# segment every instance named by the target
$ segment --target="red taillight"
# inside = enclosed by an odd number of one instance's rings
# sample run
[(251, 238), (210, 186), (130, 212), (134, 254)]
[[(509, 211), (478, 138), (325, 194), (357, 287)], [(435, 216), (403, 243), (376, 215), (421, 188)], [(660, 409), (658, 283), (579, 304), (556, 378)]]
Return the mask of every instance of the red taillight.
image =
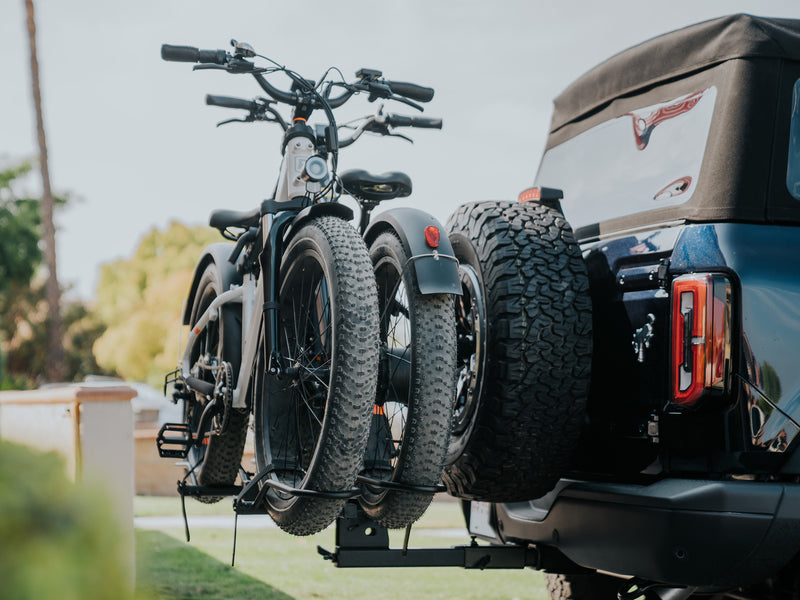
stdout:
[(532, 187), (524, 190), (520, 192), (518, 198), (518, 202), (535, 201), (539, 201), (541, 197), (541, 192), (540, 188), (536, 187)]
[(539, 202), (546, 204), (553, 204), (563, 199), (564, 195), (562, 189), (543, 187), (538, 186), (534, 187), (528, 188), (519, 193), (518, 198), (518, 202), (526, 202), (530, 201)]
[(440, 240), (440, 233), (438, 228), (434, 226), (427, 226), (424, 231), (425, 238), (428, 245), (432, 248), (437, 248), (439, 244)]
[(705, 392), (712, 388), (724, 389), (730, 362), (731, 289), (728, 279), (721, 275), (696, 274), (675, 278), (672, 287), (672, 374), (674, 403), (685, 406), (693, 406)]

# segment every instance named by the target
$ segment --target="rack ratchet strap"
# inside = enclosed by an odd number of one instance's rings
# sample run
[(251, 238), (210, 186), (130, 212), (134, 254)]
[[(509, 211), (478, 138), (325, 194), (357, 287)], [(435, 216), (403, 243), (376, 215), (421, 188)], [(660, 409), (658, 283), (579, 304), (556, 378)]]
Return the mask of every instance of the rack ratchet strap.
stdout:
[(425, 485), (407, 484), (400, 482), (385, 480), (378, 480), (361, 475), (357, 477), (357, 482), (374, 488), (414, 493), (436, 493), (446, 491), (446, 487), (440, 484), (434, 485)]

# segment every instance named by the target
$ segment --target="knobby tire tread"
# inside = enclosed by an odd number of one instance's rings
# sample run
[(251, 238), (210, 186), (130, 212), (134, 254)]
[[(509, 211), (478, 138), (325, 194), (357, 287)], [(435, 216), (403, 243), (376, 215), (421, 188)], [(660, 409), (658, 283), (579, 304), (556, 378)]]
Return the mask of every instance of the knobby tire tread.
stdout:
[[(378, 335), (377, 294), (370, 260), (365, 244), (352, 227), (340, 218), (324, 216), (311, 220), (296, 236), (285, 253), (285, 259), (292, 253), (292, 246), (304, 243), (304, 237), (318, 233), (329, 250), (327, 258), (335, 293), (336, 339), (329, 393), (324, 425), (317, 447), (318, 459), (314, 473), (308, 475), (304, 488), (320, 491), (345, 491), (353, 487), (363, 461), (376, 385), (378, 356)], [(332, 523), (341, 512), (345, 500), (304, 497), (296, 497), (289, 508), (281, 511), (269, 510), (271, 516), (283, 530), (299, 536), (317, 533)]]
[(537, 203), (488, 202), (463, 205), (447, 222), (458, 260), (468, 259), (463, 247), (470, 246), (483, 282), (488, 326), (486, 342), (487, 360), (483, 389), (463, 451), (447, 467), (443, 478), (450, 494), (461, 498), (494, 501), (518, 501), (540, 497), (549, 491), (567, 468), (582, 423), (588, 391), (592, 349), (591, 304), (585, 265), (570, 227), (558, 211)]
[[(249, 421), (249, 414), (232, 408), (228, 425), (224, 432), (209, 439), (202, 462), (195, 470), (198, 483), (204, 486), (230, 486), (236, 481), (241, 463)], [(222, 360), (231, 362), (235, 382), (239, 371), (241, 351), (241, 316), (236, 314), (236, 309), (228, 306), (222, 306), (218, 322), (221, 350), (220, 355)], [(215, 264), (211, 263), (207, 266), (199, 283), (192, 315), (193, 323), (199, 316), (199, 303), (208, 289), (212, 290), (215, 297), (221, 295), (220, 283), (221, 279)], [(220, 501), (222, 497), (210, 496), (197, 498), (202, 503), (214, 503)]]
[[(456, 352), (456, 335), (452, 296), (447, 294), (422, 295), (419, 291), (414, 270), (407, 262), (407, 257), (399, 239), (392, 233), (385, 233), (378, 237), (370, 250), (374, 263), (382, 251), (390, 253), (396, 258), (398, 268), (405, 269), (403, 278), (411, 316), (412, 370), (408, 417), (403, 437), (403, 451), (394, 474), (393, 480), (412, 485), (434, 486), (440, 483), (447, 450), (454, 395)], [(376, 506), (362, 505), (367, 515), (382, 526), (389, 528), (403, 528), (419, 519), (431, 503), (434, 494), (388, 490)]]

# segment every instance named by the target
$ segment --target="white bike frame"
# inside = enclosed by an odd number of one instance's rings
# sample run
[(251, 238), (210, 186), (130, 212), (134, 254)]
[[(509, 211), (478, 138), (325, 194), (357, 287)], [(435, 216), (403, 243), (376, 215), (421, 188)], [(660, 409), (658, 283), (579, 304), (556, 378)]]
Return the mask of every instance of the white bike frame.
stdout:
[[(220, 310), (223, 305), (231, 303), (241, 303), (242, 323), (242, 348), (238, 382), (232, 394), (232, 408), (242, 409), (247, 408), (246, 398), (258, 347), (260, 329), (263, 319), (264, 291), (264, 278), (250, 273), (244, 275), (242, 284), (236, 285), (216, 297), (190, 330), (186, 348), (181, 359), (180, 368), (184, 380), (191, 376), (199, 377), (199, 373), (191, 373), (191, 353), (197, 340), (211, 321), (219, 320)], [(285, 203), (298, 196), (305, 196), (307, 192), (318, 192), (321, 184), (314, 182), (306, 182), (301, 178), (307, 159), (315, 154), (314, 142), (305, 137), (295, 137), (287, 143), (281, 166), (275, 198), (276, 203)], [(275, 216), (267, 213), (261, 217), (262, 247), (266, 244)]]

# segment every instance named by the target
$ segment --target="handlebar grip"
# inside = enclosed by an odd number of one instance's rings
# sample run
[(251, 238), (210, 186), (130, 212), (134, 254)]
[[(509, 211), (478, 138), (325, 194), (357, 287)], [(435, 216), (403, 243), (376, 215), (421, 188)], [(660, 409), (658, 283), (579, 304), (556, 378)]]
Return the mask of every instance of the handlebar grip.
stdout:
[(242, 109), (250, 111), (256, 110), (258, 105), (254, 101), (231, 97), (212, 95), (206, 95), (206, 104), (230, 108)]
[(197, 62), (202, 63), (206, 63), (224, 65), (228, 62), (228, 56), (226, 50), (199, 50), (198, 55)]
[(411, 83), (406, 82), (386, 81), (393, 93), (420, 102), (429, 102), (434, 96), (434, 88), (426, 87)]
[(227, 63), (228, 54), (223, 50), (201, 50), (195, 47), (187, 46), (175, 46), (167, 44), (162, 44), (161, 51), (161, 56), (164, 61), (202, 63), (206, 63), (223, 65)]
[(197, 62), (198, 59), (199, 49), (195, 47), (185, 46), (177, 46), (166, 44), (162, 44), (161, 49), (161, 58), (166, 61), (183, 62)]
[(403, 126), (408, 127), (442, 129), (442, 119), (438, 119), (421, 117), (411, 117), (407, 116), (390, 114), (386, 118), (386, 123), (391, 126), (395, 127), (399, 127)]

